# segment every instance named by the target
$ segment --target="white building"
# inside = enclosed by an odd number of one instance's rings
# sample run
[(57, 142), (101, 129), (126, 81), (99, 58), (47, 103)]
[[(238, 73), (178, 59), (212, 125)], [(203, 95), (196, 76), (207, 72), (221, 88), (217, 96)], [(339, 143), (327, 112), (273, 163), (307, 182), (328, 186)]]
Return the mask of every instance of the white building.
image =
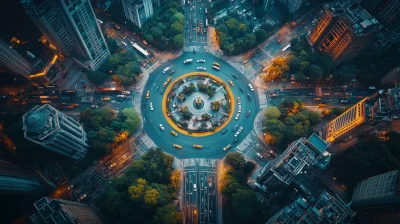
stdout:
[(90, 4), (89, 0), (54, 0), (32, 1), (21, 1), (26, 11), (31, 17), (48, 40), (57, 47), (57, 50), (68, 56), (72, 56), (78, 64), (87, 69), (92, 71), (97, 70), (100, 66), (110, 54), (106, 42), (99, 26), (92, 8)]
[(80, 160), (86, 155), (88, 148), (86, 133), (83, 129), (82, 125), (77, 122), (73, 119), (65, 114), (46, 104), (42, 106), (36, 106), (24, 115), (23, 116), (23, 127), (25, 138), (46, 148), (68, 157)]
[(135, 24), (139, 27), (143, 27), (142, 26), (147, 20), (149, 18), (153, 15), (153, 4), (152, 0), (144, 0), (140, 1), (134, 0), (122, 0), (122, 3), (125, 15), (126, 18)]

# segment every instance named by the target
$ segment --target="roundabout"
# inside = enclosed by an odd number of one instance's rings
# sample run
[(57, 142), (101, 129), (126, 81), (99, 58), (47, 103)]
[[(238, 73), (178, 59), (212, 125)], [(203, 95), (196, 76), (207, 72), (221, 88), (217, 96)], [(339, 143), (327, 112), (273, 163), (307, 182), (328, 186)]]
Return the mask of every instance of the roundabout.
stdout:
[[(233, 67), (224, 61), (208, 53), (196, 53), (188, 52), (182, 54), (179, 58), (166, 62), (150, 74), (143, 92), (151, 91), (148, 98), (144, 93), (141, 100), (141, 111), (144, 121), (144, 128), (148, 136), (165, 151), (181, 159), (186, 158), (220, 158), (239, 144), (253, 128), (253, 122), (256, 115), (259, 111), (258, 98), (256, 91), (251, 91), (248, 86), (250, 82)], [(213, 62), (220, 64), (220, 70), (213, 69)], [(162, 71), (168, 67), (175, 72), (167, 73)], [(233, 147), (228, 150), (223, 150), (229, 143)], [(193, 59), (191, 63), (182, 63), (187, 59)], [(198, 71), (200, 65), (202, 71)], [(151, 104), (153, 110), (149, 109)], [(201, 60), (206, 60), (203, 64)]]

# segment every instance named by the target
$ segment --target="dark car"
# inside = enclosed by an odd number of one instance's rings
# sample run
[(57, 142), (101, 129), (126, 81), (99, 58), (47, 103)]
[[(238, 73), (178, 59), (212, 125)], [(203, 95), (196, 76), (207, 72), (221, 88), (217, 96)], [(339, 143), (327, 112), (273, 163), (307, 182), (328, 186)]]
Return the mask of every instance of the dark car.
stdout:
[(241, 88), (240, 87), (241, 92), (243, 92), (245, 91)]
[(235, 132), (238, 128), (240, 126), (236, 125), (232, 130), (232, 132)]
[(172, 75), (175, 71), (173, 68), (169, 73), (169, 75)]
[(236, 79), (238, 79), (238, 76), (232, 73), (232, 76)]
[(247, 94), (248, 100), (251, 101), (251, 97), (250, 94)]
[(238, 139), (236, 137), (233, 141), (233, 143), (239, 142), (238, 141)]

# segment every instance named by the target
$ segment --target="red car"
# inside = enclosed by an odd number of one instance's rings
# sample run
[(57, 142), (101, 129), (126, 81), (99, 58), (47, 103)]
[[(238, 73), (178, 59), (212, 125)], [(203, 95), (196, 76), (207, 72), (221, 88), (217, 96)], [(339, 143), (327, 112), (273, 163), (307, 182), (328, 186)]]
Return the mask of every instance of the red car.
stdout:
[(282, 41), (282, 39), (278, 39), (277, 44), (280, 44)]

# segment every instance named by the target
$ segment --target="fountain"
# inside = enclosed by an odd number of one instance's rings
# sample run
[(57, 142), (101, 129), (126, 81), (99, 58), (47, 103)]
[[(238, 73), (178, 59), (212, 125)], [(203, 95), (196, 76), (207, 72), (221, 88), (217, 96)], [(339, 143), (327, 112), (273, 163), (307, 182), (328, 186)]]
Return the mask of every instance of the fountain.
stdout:
[(204, 105), (204, 101), (200, 98), (202, 97), (197, 97), (193, 102), (193, 106), (197, 109), (201, 109)]

